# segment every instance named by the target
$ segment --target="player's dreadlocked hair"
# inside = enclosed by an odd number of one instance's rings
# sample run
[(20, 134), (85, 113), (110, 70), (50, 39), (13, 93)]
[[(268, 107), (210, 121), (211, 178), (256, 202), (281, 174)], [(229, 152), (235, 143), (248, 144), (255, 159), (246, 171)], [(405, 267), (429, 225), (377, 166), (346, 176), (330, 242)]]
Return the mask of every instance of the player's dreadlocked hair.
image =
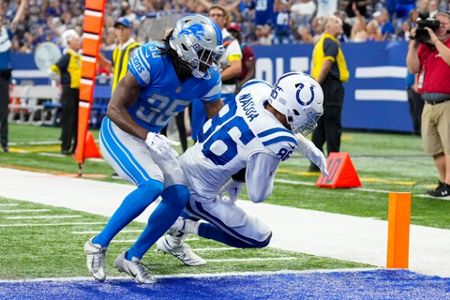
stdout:
[(161, 52), (161, 54), (166, 55), (171, 58), (174, 67), (177, 75), (180, 81), (182, 82), (186, 80), (191, 77), (192, 77), (192, 72), (187, 63), (180, 58), (175, 50), (170, 46), (169, 42), (172, 36), (173, 32), (173, 30), (171, 30), (167, 36), (163, 40), (165, 46), (164, 48), (160, 48)]

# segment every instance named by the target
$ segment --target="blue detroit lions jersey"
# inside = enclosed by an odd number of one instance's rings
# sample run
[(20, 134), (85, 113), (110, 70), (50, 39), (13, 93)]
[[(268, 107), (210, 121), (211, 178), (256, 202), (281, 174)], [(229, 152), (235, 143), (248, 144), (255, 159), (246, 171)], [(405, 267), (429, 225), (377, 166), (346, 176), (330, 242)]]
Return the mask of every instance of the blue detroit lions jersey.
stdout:
[(247, 166), (248, 159), (253, 153), (264, 152), (282, 161), (288, 159), (299, 144), (291, 131), (285, 128), (273, 114), (265, 109), (263, 102), (268, 99), (273, 87), (265, 81), (253, 80), (246, 83), (234, 101), (231, 101), (220, 110), (219, 114), (205, 123), (199, 136), (199, 141), (180, 157), (180, 162), (192, 189), (198, 194), (207, 197), (214, 197), (232, 175)]
[(141, 89), (141, 93), (138, 99), (128, 110), (133, 119), (141, 126), (152, 132), (158, 132), (167, 125), (169, 119), (185, 109), (194, 99), (199, 99), (206, 102), (219, 100), (220, 96), (221, 81), (219, 72), (212, 68), (209, 69), (210, 79), (200, 79), (192, 77), (181, 83), (177, 76), (171, 60), (167, 55), (162, 54), (160, 49), (165, 47), (163, 43), (159, 42), (150, 42), (142, 46), (134, 53), (129, 62), (128, 67), (129, 72), (133, 75)]

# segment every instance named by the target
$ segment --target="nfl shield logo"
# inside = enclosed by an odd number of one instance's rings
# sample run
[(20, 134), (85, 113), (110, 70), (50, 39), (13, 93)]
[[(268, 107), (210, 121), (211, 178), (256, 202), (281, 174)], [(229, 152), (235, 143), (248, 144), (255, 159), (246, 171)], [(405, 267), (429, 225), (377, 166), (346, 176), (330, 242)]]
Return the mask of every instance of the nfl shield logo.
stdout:
[(176, 93), (180, 93), (182, 91), (182, 87), (178, 86), (175, 91)]

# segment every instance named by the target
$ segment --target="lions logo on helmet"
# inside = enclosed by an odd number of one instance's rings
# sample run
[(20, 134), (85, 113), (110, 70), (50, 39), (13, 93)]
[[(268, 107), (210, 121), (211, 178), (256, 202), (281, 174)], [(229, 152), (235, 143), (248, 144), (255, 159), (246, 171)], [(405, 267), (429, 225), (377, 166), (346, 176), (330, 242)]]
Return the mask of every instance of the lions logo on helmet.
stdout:
[(318, 82), (306, 74), (297, 72), (290, 72), (281, 77), (275, 85), (272, 91), (269, 101), (272, 106), (278, 111), (286, 116), (287, 121), (290, 126), (292, 131), (307, 135), (312, 132), (317, 125), (317, 121), (323, 113), (323, 92)]
[(180, 58), (188, 65), (192, 72), (192, 75), (197, 78), (209, 79), (210, 75), (206, 68), (212, 67), (218, 69), (219, 65), (218, 63), (225, 50), (223, 46), (223, 40), (221, 31), (217, 24), (208, 18), (200, 15), (193, 15), (182, 18), (178, 21), (169, 42), (171, 48), (175, 50)]

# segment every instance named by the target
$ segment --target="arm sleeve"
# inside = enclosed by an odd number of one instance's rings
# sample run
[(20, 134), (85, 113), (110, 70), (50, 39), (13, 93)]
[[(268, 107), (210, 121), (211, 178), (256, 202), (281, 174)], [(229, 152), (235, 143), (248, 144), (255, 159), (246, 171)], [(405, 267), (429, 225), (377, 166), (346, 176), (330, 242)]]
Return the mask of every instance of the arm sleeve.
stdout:
[[(57, 72), (58, 69), (60, 72), (67, 69), (69, 63), (70, 57), (70, 55), (66, 53), (62, 56), (61, 57), (55, 64), (51, 66), (51, 70), (55, 72)], [(55, 68), (56, 66), (57, 70)]]
[(227, 48), (227, 49), (225, 53), (228, 63), (229, 62), (236, 60), (238, 60), (240, 61), (242, 57), (242, 51), (239, 44), (237, 40), (233, 40)]
[(134, 51), (129, 61), (128, 66), (128, 70), (133, 76), (136, 80), (139, 86), (143, 87), (149, 84), (151, 78), (150, 74), (151, 70), (150, 63), (147, 58), (151, 57), (150, 50), (145, 47), (140, 47)]
[(247, 192), (249, 197), (252, 202), (257, 203), (264, 201), (273, 191), (273, 187), (276, 171), (280, 162), (280, 159), (268, 153), (260, 152), (252, 153), (247, 164), (246, 179)]
[(334, 62), (335, 61), (338, 54), (338, 49), (339, 51), (338, 45), (336, 42), (329, 38), (325, 39), (323, 44), (324, 50), (324, 55), (326, 59), (330, 59), (331, 60)]

